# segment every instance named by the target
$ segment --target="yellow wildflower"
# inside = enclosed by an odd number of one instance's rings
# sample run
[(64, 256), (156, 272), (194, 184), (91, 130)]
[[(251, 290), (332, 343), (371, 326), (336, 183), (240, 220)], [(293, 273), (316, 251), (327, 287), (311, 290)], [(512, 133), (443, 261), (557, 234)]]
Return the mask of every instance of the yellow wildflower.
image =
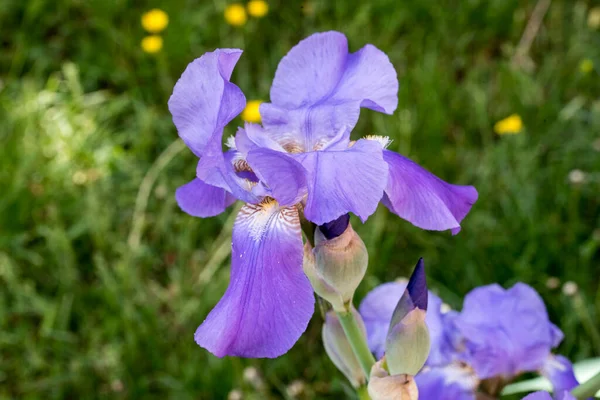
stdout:
[(241, 115), (243, 120), (248, 122), (259, 123), (261, 122), (261, 116), (259, 111), (259, 107), (263, 101), (260, 100), (252, 100), (247, 102), (246, 106)]
[(227, 23), (234, 26), (241, 26), (245, 24), (247, 20), (246, 10), (240, 3), (235, 3), (227, 6), (224, 13), (224, 17)]
[(589, 10), (587, 23), (589, 28), (594, 29), (598, 29), (600, 26), (600, 7), (594, 7), (590, 11)]
[(594, 67), (593, 61), (589, 59), (586, 59), (582, 60), (579, 66), (579, 68), (582, 73), (587, 74), (593, 71)]
[(153, 54), (158, 52), (162, 49), (163, 45), (163, 40), (161, 36), (157, 35), (151, 35), (143, 38), (141, 45), (142, 49), (147, 53)]
[(169, 21), (168, 16), (165, 12), (159, 9), (152, 9), (142, 15), (141, 20), (142, 25), (145, 30), (151, 33), (158, 33), (164, 30), (167, 26)]
[(269, 7), (267, 2), (263, 0), (252, 0), (248, 2), (247, 6), (248, 14), (249, 14), (254, 17), (259, 18), (264, 16), (268, 13)]
[(498, 135), (511, 134), (517, 134), (521, 132), (523, 128), (523, 123), (521, 117), (517, 114), (513, 114), (497, 122), (494, 126), (494, 130)]

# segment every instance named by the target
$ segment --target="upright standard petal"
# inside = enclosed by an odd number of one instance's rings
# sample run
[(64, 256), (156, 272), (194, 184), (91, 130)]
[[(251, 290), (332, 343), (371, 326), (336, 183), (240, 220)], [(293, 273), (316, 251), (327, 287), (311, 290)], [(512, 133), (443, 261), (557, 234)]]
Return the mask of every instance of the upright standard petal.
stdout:
[(463, 342), (466, 352), (460, 357), (474, 368), (480, 378), (484, 379), (499, 376), (509, 379), (522, 372), (540, 370), (550, 353), (551, 348), (557, 345), (563, 335), (550, 321), (543, 301), (534, 289), (522, 283), (518, 283), (506, 291), (497, 284), (476, 288), (466, 295), (462, 311), (456, 319), (455, 325), (463, 338)]
[(210, 217), (215, 216), (221, 213), (236, 200), (236, 199), (223, 189), (209, 185), (196, 178), (194, 180), (180, 187), (176, 191), (176, 199), (178, 204), (183, 211), (193, 216), (200, 217)]
[(177, 128), (179, 135), (192, 151), (199, 157), (207, 153), (221, 152), (222, 129), (245, 108), (245, 97), (237, 86), (229, 82), (233, 69), (242, 53), (239, 49), (218, 49), (204, 55), (190, 63), (176, 84), (168, 103), (169, 109), (173, 117), (173, 121)]
[(232, 239), (232, 267), (230, 284), (223, 297), (195, 333), (196, 342), (218, 357), (230, 356), (275, 358), (287, 352), (305, 330), (314, 310), (314, 299), (311, 286), (302, 269), (303, 248), (298, 213), (295, 208), (282, 207), (271, 199), (258, 205), (247, 205), (242, 208), (235, 222)]
[(335, 135), (339, 130), (346, 127), (351, 129), (356, 125), (361, 107), (369, 108), (381, 112), (391, 114), (397, 107), (398, 82), (396, 72), (385, 53), (371, 45), (367, 45), (355, 53), (348, 53), (348, 44), (344, 34), (333, 31), (315, 34), (303, 40), (284, 57), (278, 66), (271, 90), (271, 102), (260, 105), (263, 124), (269, 128), (270, 133), (281, 139), (281, 135), (287, 136), (288, 141), (297, 145), (304, 151), (316, 150)]
[(460, 229), (460, 222), (467, 214), (477, 199), (478, 195), (474, 187), (454, 185), (445, 182), (407, 158), (388, 150), (384, 150), (384, 160), (388, 163), (389, 169), (388, 181), (383, 202), (391, 211), (419, 228), (430, 230), (444, 230), (451, 229), (453, 234), (457, 233)]
[(359, 140), (352, 147), (342, 151), (321, 151), (297, 154), (295, 157), (307, 171), (307, 178), (308, 196), (304, 212), (307, 219), (319, 225), (332, 221), (346, 213), (351, 212), (360, 217), (363, 222), (375, 211), (383, 193), (387, 179), (387, 164), (383, 161), (381, 145), (373, 141)]

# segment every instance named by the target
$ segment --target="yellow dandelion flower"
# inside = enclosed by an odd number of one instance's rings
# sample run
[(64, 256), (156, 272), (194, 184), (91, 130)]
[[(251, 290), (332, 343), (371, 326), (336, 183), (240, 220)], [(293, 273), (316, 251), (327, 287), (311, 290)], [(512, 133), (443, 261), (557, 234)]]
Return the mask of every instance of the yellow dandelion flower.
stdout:
[(241, 26), (245, 24), (247, 20), (246, 10), (242, 5), (238, 3), (233, 3), (235, 4), (228, 5), (225, 10), (224, 15), (225, 21), (229, 24), (233, 26)]
[(594, 29), (598, 29), (600, 26), (600, 7), (594, 7), (590, 11), (589, 10), (587, 23), (589, 28)]
[(513, 134), (517, 134), (521, 132), (523, 128), (523, 123), (521, 117), (517, 114), (513, 114), (497, 122), (494, 126), (494, 130), (498, 135)]
[(586, 59), (582, 60), (579, 66), (579, 68), (582, 73), (587, 74), (593, 71), (594, 67), (593, 61), (589, 59)]
[(169, 21), (168, 16), (165, 12), (159, 9), (152, 9), (142, 15), (141, 20), (142, 27), (149, 33), (158, 33), (164, 30), (167, 26)]
[(259, 111), (259, 107), (263, 102), (260, 100), (252, 100), (247, 102), (246, 106), (241, 115), (242, 119), (245, 121), (255, 123), (261, 123), (261, 116)]
[(269, 7), (267, 2), (263, 0), (252, 0), (248, 2), (247, 6), (248, 14), (249, 14), (253, 17), (259, 18), (264, 16), (268, 13)]
[(152, 54), (159, 52), (163, 46), (163, 40), (161, 36), (157, 35), (151, 35), (143, 38), (142, 43), (141, 41), (141, 46), (144, 52)]

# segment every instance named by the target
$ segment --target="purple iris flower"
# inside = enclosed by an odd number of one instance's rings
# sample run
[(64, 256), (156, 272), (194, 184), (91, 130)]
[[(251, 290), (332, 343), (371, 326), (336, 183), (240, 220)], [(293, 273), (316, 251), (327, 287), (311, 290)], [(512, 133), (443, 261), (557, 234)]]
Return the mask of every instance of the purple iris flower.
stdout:
[(314, 301), (311, 286), (302, 269), (302, 243), (300, 216), (320, 226), (350, 212), (366, 221), (381, 201), (393, 212), (422, 229), (456, 231), (478, 196), (474, 187), (448, 184), (399, 154), (386, 150), (387, 139), (373, 137), (350, 142), (350, 132), (357, 122), (361, 107), (389, 114), (397, 108), (398, 82), (395, 69), (385, 54), (370, 44), (354, 53), (349, 53), (346, 37), (337, 31), (313, 34), (295, 46), (279, 63), (270, 93), (271, 103), (260, 105), (263, 126), (248, 123), (228, 140), (229, 150), (223, 152), (223, 128), (245, 108), (245, 96), (229, 79), (242, 51), (235, 49), (217, 49), (190, 63), (175, 86), (168, 104), (179, 135), (199, 159), (195, 179), (177, 190), (176, 199), (182, 210), (198, 218), (218, 215), (237, 199), (247, 203), (240, 211), (233, 230), (231, 282), (223, 297), (195, 333), (196, 342), (218, 356), (276, 357), (288, 351), (305, 329), (314, 310)]
[(548, 392), (538, 391), (525, 396), (522, 400), (575, 400), (577, 399), (568, 391), (556, 392), (554, 399), (552, 397)]
[(569, 391), (576, 387), (579, 383), (575, 376), (572, 363), (566, 358), (560, 355), (555, 355), (551, 354), (546, 359), (540, 373), (548, 379), (551, 383), (555, 392)]
[[(407, 282), (391, 282), (380, 285), (367, 294), (358, 308), (367, 329), (367, 342), (372, 352), (380, 359), (384, 354), (386, 338), (394, 310), (407, 286)], [(449, 344), (443, 322), (445, 317), (441, 312), (442, 301), (439, 297), (429, 291), (427, 312), (425, 320), (430, 333), (431, 349), (426, 365), (440, 365), (447, 364), (452, 356), (452, 349)]]
[(509, 380), (522, 372), (541, 370), (552, 349), (558, 345), (564, 336), (559, 328), (550, 322), (543, 300), (534, 289), (524, 283), (518, 283), (507, 290), (495, 284), (476, 288), (465, 297), (463, 308), (455, 322), (455, 326), (463, 339), (463, 344), (466, 350), (461, 356), (463, 360), (473, 367), (480, 378), (502, 377)]
[(443, 367), (425, 368), (414, 377), (418, 388), (420, 400), (475, 400), (477, 388), (479, 384), (479, 380), (470, 368), (456, 364), (450, 364)]

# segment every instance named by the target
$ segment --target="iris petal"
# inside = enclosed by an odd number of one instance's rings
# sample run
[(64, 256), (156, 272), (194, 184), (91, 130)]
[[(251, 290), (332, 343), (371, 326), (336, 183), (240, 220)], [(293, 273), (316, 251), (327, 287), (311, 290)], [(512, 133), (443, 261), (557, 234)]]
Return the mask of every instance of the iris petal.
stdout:
[(256, 205), (247, 205), (242, 208), (235, 222), (232, 240), (232, 267), (230, 284), (223, 297), (196, 331), (195, 339), (198, 344), (217, 356), (263, 357), (272, 358), (280, 356), (289, 350), (305, 330), (314, 310), (314, 299), (311, 286), (302, 269), (303, 248), (298, 214), (296, 209), (283, 207), (272, 201)]
[(175, 195), (178, 204), (183, 211), (193, 216), (200, 217), (210, 217), (215, 216), (221, 213), (236, 200), (235, 198), (221, 188), (209, 185), (196, 178), (194, 180), (178, 188)]
[(234, 67), (242, 53), (239, 49), (218, 49), (213, 52), (207, 53), (190, 63), (174, 87), (173, 93), (169, 100), (168, 105), (180, 137), (197, 156), (222, 151), (221, 144), (223, 127), (244, 109), (246, 99), (240, 89), (229, 81)]
[(389, 177), (383, 202), (391, 211), (420, 228), (430, 230), (443, 230), (452, 229), (453, 235), (460, 230), (460, 222), (467, 214), (477, 199), (478, 195), (474, 187), (454, 185), (445, 182), (407, 158), (401, 155), (385, 149), (383, 155), (389, 166)]
[(371, 45), (367, 45), (355, 53), (349, 53), (347, 39), (342, 33), (332, 31), (312, 35), (299, 43), (283, 58), (277, 69), (270, 94), (272, 103), (263, 103), (260, 108), (263, 124), (269, 129), (269, 133), (278, 141), (285, 140), (292, 141), (300, 145), (304, 151), (311, 151), (324, 144), (343, 128), (351, 129), (356, 125), (361, 107), (369, 108), (383, 113), (391, 114), (397, 107), (398, 82), (396, 72), (385, 53)]
[(374, 141), (360, 140), (351, 147), (342, 151), (320, 151), (298, 154), (294, 156), (307, 171), (308, 196), (304, 212), (307, 219), (318, 225), (331, 221), (350, 211), (360, 217), (363, 222), (375, 211), (383, 193), (387, 180), (387, 165), (383, 159), (381, 146)]

